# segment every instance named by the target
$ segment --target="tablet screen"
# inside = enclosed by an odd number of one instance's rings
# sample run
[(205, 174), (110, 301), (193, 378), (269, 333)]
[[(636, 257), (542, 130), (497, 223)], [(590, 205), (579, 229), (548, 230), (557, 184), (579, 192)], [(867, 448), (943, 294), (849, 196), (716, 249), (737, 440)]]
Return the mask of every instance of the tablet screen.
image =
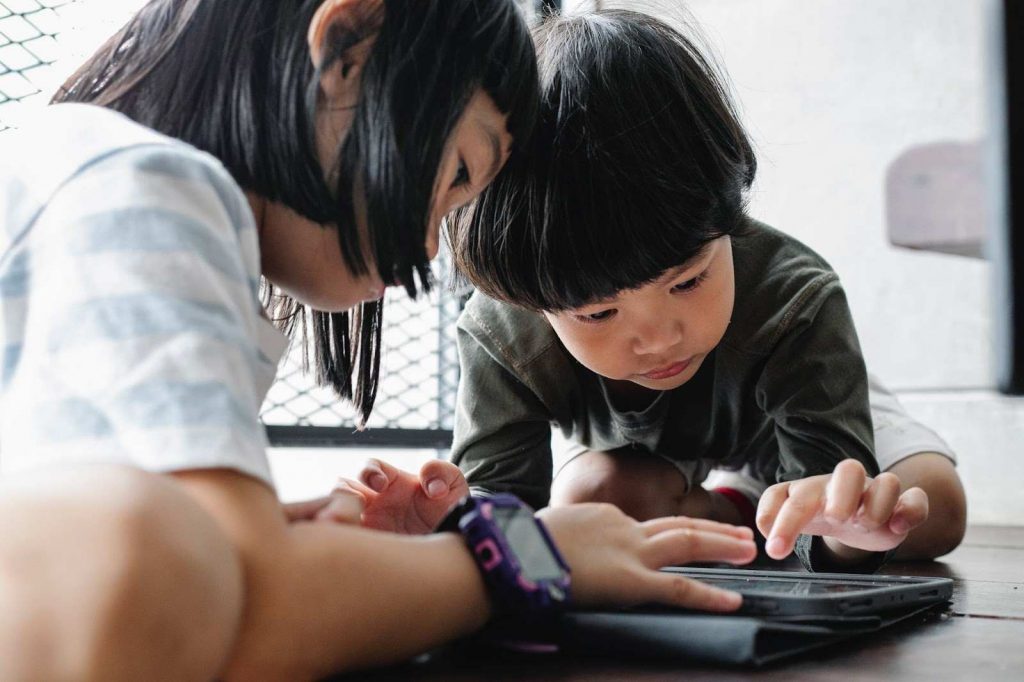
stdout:
[(859, 582), (844, 582), (818, 581), (807, 579), (799, 579), (729, 578), (693, 576), (701, 581), (721, 588), (743, 592), (767, 592), (800, 595), (815, 595), (851, 592), (886, 586), (886, 583), (869, 581)]

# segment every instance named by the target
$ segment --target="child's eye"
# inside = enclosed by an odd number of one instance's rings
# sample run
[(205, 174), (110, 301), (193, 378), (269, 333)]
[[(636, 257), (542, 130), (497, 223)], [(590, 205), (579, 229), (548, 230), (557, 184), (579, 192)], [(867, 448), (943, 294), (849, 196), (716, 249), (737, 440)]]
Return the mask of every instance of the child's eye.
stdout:
[(456, 174), (451, 186), (453, 188), (460, 187), (469, 184), (470, 179), (467, 165), (460, 157)]
[(579, 321), (590, 324), (602, 322), (607, 320), (614, 316), (616, 309), (610, 309), (589, 314), (579, 314), (574, 317)]
[(688, 292), (697, 289), (706, 277), (706, 273), (702, 273), (696, 277), (681, 283), (677, 284), (673, 287), (673, 291)]

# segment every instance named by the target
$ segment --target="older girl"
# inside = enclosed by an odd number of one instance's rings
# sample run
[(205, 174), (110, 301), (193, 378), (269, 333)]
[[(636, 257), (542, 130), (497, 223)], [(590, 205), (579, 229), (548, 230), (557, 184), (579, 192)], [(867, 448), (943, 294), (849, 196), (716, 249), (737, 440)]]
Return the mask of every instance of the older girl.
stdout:
[[(484, 584), (461, 538), (449, 533), (414, 539), (344, 524), (310, 523), (319, 506), (282, 507), (274, 493), (257, 412), (287, 341), (265, 315), (265, 302), (285, 328), (307, 331), (318, 376), (369, 413), (377, 380), (381, 293), (394, 283), (413, 293), (428, 285), (428, 260), (436, 253), (440, 218), (471, 200), (490, 182), (531, 127), (537, 96), (536, 68), (529, 36), (511, 0), (153, 0), (76, 74), (34, 125), (5, 137), (0, 148), (0, 328), (5, 352), (0, 387), (0, 679), (307, 679), (405, 657), (480, 627), (492, 609)], [(682, 583), (654, 569), (691, 559), (745, 561), (754, 554), (749, 532), (683, 518), (638, 525), (607, 505), (551, 512), (543, 518), (574, 572), (572, 590), (578, 604), (656, 599), (725, 610), (738, 606), (738, 595)], [(261, 275), (270, 289), (261, 303)]]

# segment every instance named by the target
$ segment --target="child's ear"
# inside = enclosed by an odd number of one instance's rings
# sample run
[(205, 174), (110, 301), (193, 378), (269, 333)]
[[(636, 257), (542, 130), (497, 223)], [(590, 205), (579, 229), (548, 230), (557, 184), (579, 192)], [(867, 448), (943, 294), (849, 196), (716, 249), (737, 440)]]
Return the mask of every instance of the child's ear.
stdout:
[[(334, 26), (357, 31), (366, 31), (367, 25), (378, 29), (382, 10), (381, 0), (324, 0), (315, 13), (308, 30), (307, 38), (312, 64), (319, 69), (326, 57), (326, 42)], [(323, 74), (321, 84), (329, 100), (333, 100), (352, 90), (350, 85), (358, 81), (371, 49), (374, 36), (370, 35), (345, 51), (338, 63)]]

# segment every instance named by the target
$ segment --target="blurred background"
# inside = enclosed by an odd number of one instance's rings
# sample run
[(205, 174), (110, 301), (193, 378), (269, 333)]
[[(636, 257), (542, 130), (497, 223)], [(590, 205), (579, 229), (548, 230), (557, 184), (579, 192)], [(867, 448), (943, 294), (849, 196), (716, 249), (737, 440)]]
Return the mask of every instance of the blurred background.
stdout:
[[(1024, 462), (1018, 444), (1024, 434), (1024, 403), (994, 391), (989, 267), (976, 240), (985, 221), (976, 202), (981, 167), (971, 164), (971, 152), (986, 135), (984, 83), (986, 34), (982, 3), (957, 0), (719, 0), (599, 2), (565, 0), (563, 12), (587, 11), (597, 5), (645, 10), (674, 22), (696, 23), (727, 73), (759, 158), (759, 173), (751, 197), (751, 214), (811, 245), (832, 263), (846, 286), (869, 368), (897, 393), (907, 410), (939, 432), (958, 453), (973, 523), (1019, 523), (1024, 517), (1024, 497), (1016, 488), (1024, 479)], [(298, 357), (285, 364), (263, 410), (276, 444), (271, 459), (283, 498), (292, 499), (327, 492), (338, 475), (353, 475), (367, 456), (378, 456), (410, 469), (443, 451), (449, 434), (457, 368), (451, 331), (460, 296), (442, 290), (415, 304), (389, 293), (383, 392), (368, 433), (354, 434), (350, 413), (300, 378)], [(139, 0), (0, 0), (0, 131), (13, 126), (43, 104), (60, 81), (144, 2)], [(937, 248), (974, 254), (967, 256), (893, 246), (892, 240), (928, 247), (929, 224), (907, 225), (908, 206), (939, 221), (955, 216), (969, 246), (962, 249), (941, 244)], [(906, 160), (927, 149), (965, 150), (953, 182), (942, 182)]]

